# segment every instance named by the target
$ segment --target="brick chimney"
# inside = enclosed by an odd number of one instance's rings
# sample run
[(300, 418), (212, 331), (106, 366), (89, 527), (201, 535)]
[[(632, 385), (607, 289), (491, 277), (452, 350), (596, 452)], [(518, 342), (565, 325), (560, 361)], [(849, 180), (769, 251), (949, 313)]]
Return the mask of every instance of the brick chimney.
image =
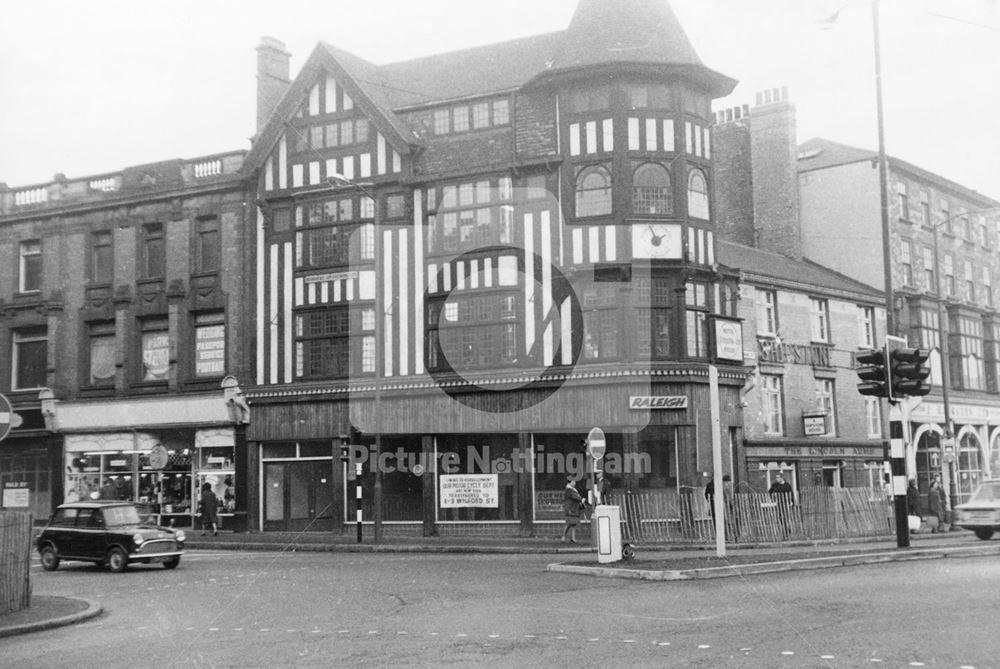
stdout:
[(257, 50), (257, 123), (256, 132), (259, 133), (268, 120), (290, 84), (290, 53), (285, 50), (285, 44), (275, 38), (263, 36)]
[(750, 134), (752, 162), (753, 215), (757, 246), (796, 259), (803, 258), (798, 179), (798, 154), (794, 105), (789, 101), (786, 88), (774, 88), (756, 94), (756, 105), (751, 109)]

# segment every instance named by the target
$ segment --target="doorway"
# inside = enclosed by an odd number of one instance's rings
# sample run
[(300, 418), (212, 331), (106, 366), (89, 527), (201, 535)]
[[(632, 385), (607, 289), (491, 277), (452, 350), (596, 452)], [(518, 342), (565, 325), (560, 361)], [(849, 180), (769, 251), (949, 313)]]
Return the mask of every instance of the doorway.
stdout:
[(334, 507), (332, 464), (331, 460), (311, 461), (291, 461), (269, 462), (264, 463), (264, 531), (328, 531), (333, 529)]

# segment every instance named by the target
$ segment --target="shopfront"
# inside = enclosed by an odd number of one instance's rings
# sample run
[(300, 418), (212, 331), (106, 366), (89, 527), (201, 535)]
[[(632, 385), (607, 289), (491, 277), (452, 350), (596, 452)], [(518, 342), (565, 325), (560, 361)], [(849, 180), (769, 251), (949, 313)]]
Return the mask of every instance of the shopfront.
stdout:
[(954, 439), (945, 440), (945, 420), (943, 403), (926, 400), (910, 411), (910, 448), (908, 452), (908, 471), (913, 472), (924, 497), (934, 476), (942, 476), (951, 507), (967, 501), (980, 482), (986, 479), (1000, 477), (1000, 407), (968, 404), (962, 402), (950, 403), (949, 411), (954, 427)]
[(32, 407), (14, 405), (14, 409), (18, 416), (17, 427), (12, 428), (7, 438), (0, 442), (0, 508), (7, 510), (30, 511), (36, 523), (47, 519), (61, 499), (62, 484), (58, 477), (62, 439), (46, 430), (44, 421), (35, 401)]
[(237, 465), (239, 455), (237, 446), (242, 429), (221, 393), (196, 397), (151, 398), (94, 402), (49, 400), (52, 428), (63, 436), (62, 469), (63, 502), (91, 499), (109, 499), (135, 502), (155, 521), (164, 525), (183, 527), (198, 526), (200, 491), (206, 483), (217, 496), (221, 529), (245, 527), (245, 514), (239, 514), (240, 489)]
[(878, 442), (847, 443), (839, 442), (806, 442), (791, 440), (787, 442), (746, 442), (745, 447), (746, 475), (747, 492), (766, 492), (774, 481), (776, 475), (780, 472), (795, 492), (807, 487), (864, 488), (883, 491), (884, 476), (887, 471), (883, 446)]

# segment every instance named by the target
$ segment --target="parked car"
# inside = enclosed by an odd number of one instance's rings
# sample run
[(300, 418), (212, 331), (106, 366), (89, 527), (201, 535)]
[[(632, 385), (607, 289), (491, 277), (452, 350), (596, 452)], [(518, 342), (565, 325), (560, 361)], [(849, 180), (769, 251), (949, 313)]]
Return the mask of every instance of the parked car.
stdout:
[(122, 572), (132, 563), (160, 563), (167, 569), (176, 568), (180, 562), (186, 537), (184, 531), (167, 528), (143, 521), (135, 505), (129, 502), (113, 501), (82, 501), (59, 506), (37, 538), (36, 545), (44, 570), (54, 571), (63, 560), (89, 561), (108, 568), (113, 572)]
[(986, 540), (990, 539), (996, 530), (1000, 529), (1000, 480), (988, 480), (981, 483), (967, 502), (956, 506), (956, 525), (964, 529), (972, 530), (979, 539)]

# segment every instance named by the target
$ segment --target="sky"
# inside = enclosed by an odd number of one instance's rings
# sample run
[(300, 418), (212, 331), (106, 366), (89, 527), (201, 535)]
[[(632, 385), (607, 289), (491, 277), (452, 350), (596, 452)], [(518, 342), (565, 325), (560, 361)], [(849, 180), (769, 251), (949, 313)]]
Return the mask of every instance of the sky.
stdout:
[[(118, 0), (8, 0), (0, 27), (0, 182), (14, 188), (46, 182), (59, 172), (72, 179), (120, 170), (127, 166), (248, 148), (255, 129), (256, 48), (265, 34), (283, 41), (292, 55), (293, 77), (321, 39), (378, 64), (566, 29), (578, 0), (368, 0), (362, 4), (345, 0), (177, 0), (146, 3)], [(1000, 107), (1000, 0), (880, 0), (880, 27), (886, 148), (888, 154), (1000, 200), (1000, 125), (992, 116)], [(714, 109), (753, 103), (756, 91), (787, 85), (797, 113), (799, 142), (817, 136), (875, 151), (877, 143), (872, 15), (869, 0), (671, 0), (671, 5), (704, 64), (741, 82), (732, 96), (715, 102)], [(821, 21), (836, 14), (833, 24)]]

